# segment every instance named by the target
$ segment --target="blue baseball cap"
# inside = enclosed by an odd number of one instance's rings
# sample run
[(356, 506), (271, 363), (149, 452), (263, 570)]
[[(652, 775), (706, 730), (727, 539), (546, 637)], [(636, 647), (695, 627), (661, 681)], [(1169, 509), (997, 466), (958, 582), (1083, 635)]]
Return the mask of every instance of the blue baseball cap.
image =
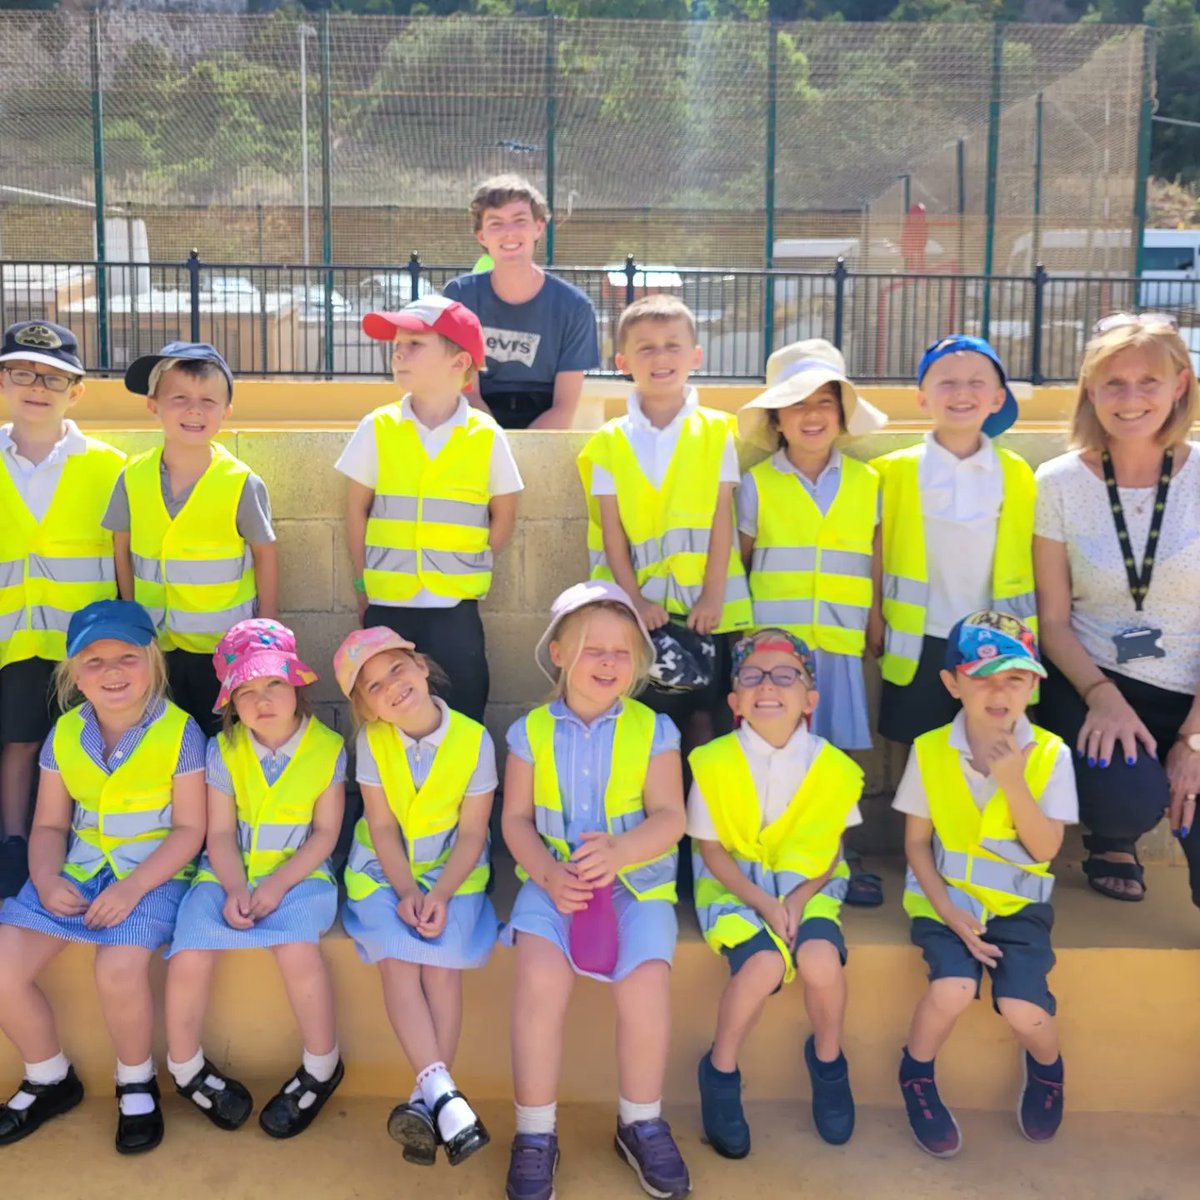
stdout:
[(1013, 615), (993, 610), (983, 610), (971, 614), (958, 621), (948, 635), (944, 666), (946, 670), (976, 677), (984, 677), (1011, 670), (1027, 670), (1044, 679), (1048, 673), (1041, 663), (1034, 632), (1030, 627)]
[(1019, 412), (1017, 400), (1007, 382), (1007, 374), (998, 353), (984, 338), (954, 334), (938, 340), (930, 345), (921, 357), (917, 371), (917, 382), (919, 386), (930, 367), (940, 359), (950, 354), (967, 351), (977, 353), (988, 359), (996, 367), (1005, 390), (1006, 397), (1001, 409), (987, 417), (982, 426), (982, 432), (989, 437), (997, 437), (1011, 427), (1018, 418)]
[(57, 367), (66, 372), (82, 376), (84, 372), (76, 336), (67, 327), (43, 320), (27, 320), (12, 324), (5, 330), (0, 348), (0, 363), (13, 360), (31, 361), (41, 365)]
[(155, 367), (164, 360), (173, 359), (213, 363), (221, 371), (227, 382), (230, 398), (232, 399), (234, 381), (232, 372), (223, 356), (210, 343), (177, 341), (166, 344), (158, 354), (140, 356), (127, 368), (124, 379), (126, 389), (135, 394), (150, 395), (150, 377)]
[(155, 638), (157, 633), (154, 623), (146, 609), (134, 601), (118, 600), (101, 600), (90, 603), (71, 617), (67, 633), (66, 654), (73, 656), (95, 642), (106, 639), (112, 639), (139, 646), (149, 645)]

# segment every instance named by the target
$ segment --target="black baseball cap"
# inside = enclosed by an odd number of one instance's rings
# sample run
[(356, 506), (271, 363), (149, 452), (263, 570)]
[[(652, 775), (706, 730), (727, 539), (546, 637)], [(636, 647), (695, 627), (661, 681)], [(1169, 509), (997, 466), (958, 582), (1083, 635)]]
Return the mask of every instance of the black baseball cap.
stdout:
[(42, 320), (28, 320), (12, 324), (5, 330), (0, 355), (0, 363), (11, 360), (22, 360), (59, 368), (81, 377), (86, 371), (79, 356), (77, 339), (71, 330), (63, 326)]
[(231, 400), (234, 382), (232, 373), (224, 357), (210, 343), (177, 341), (166, 344), (159, 353), (137, 358), (127, 369), (124, 379), (126, 389), (135, 394), (150, 395), (150, 377), (155, 367), (161, 362), (168, 359), (177, 359), (200, 362), (210, 362), (217, 366), (226, 379)]

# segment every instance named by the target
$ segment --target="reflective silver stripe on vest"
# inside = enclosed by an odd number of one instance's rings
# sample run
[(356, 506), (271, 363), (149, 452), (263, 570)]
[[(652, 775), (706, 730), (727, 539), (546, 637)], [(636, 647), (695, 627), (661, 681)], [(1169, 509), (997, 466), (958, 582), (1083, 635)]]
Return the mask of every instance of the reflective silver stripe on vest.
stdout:
[(67, 633), (72, 613), (60, 608), (47, 605), (40, 605), (29, 608), (29, 627), (34, 630), (49, 630)]
[(444, 499), (426, 499), (421, 510), (421, 520), (476, 528), (487, 528), (489, 524), (488, 502), (478, 502)]
[(902, 632), (889, 625), (885, 633), (885, 653), (904, 659), (919, 660), (923, 641), (923, 635)]
[(1026, 865), (1036, 865), (1038, 861), (1031, 856), (1026, 848), (1018, 839), (981, 839), (980, 843), (982, 847), (1012, 863)]
[(677, 852), (673, 849), (665, 857), (644, 864), (632, 870), (625, 871), (622, 877), (629, 888), (638, 893), (644, 893), (670, 884), (676, 879)]
[[(441, 862), (427, 870), (424, 874), (422, 882), (426, 887), (432, 887), (439, 879), (446, 866), (446, 862)], [(488, 865), (489, 851), (489, 846), (486, 841), (478, 859), (472, 868), (472, 872)]]
[(770, 600), (754, 599), (753, 604), (753, 619), (756, 626), (772, 626), (805, 625), (810, 623), (812, 615), (812, 601), (801, 602), (793, 600), (777, 599)]
[(165, 609), (157, 607), (152, 607), (144, 606), (156, 628), (162, 629), (165, 618)]
[[(947, 891), (952, 903), (958, 908), (970, 914), (977, 919), (982, 921), (985, 916), (984, 906), (974, 897), (959, 888), (949, 881), (945, 880)], [(922, 898), (927, 898), (910, 866), (906, 871), (904, 890)]]
[(311, 828), (310, 824), (281, 824), (263, 823), (258, 826), (255, 848), (259, 851), (280, 852), (299, 849), (308, 838)]
[(566, 827), (565, 816), (562, 811), (535, 805), (535, 824), (538, 834), (544, 838), (551, 838), (566, 842)]
[(150, 855), (162, 845), (165, 840), (165, 834), (164, 837), (127, 842), (116, 848), (112, 851), (111, 858), (114, 865), (122, 873), (127, 873), (143, 863)]
[(684, 586), (669, 575), (650, 576), (641, 586), (642, 595), (646, 600), (666, 606), (669, 601), (674, 600), (690, 611), (699, 601), (702, 589), (700, 585), (694, 586)]
[(964, 853), (947, 851), (938, 842), (934, 847), (935, 864), (944, 878), (961, 881), (1034, 902), (1045, 902), (1049, 900), (1054, 882), (1051, 877), (1034, 874), (1016, 866), (968, 855)]
[(417, 551), (413, 549), (402, 549), (386, 548), (367, 545), (365, 549), (364, 564), (365, 570), (415, 575), (417, 568)]
[(832, 550), (823, 550), (821, 557), (821, 569), (822, 573), (861, 578), (872, 578), (872, 555), (854, 551)]
[(106, 813), (103, 819), (103, 834), (111, 838), (135, 838), (147, 834), (169, 830), (172, 822), (172, 806), (169, 801), (163, 808), (119, 813)]
[(411, 863), (434, 863), (453, 848), (457, 840), (457, 826), (443, 832), (426, 836), (417, 839), (409, 844), (409, 855)]
[(833, 877), (820, 889), (820, 893), (839, 902), (844, 902), (848, 892), (849, 880), (845, 877)]
[[(740, 902), (730, 893), (726, 892), (727, 900), (703, 906), (697, 904), (696, 913), (702, 933), (706, 933), (714, 927), (722, 917), (733, 915), (739, 916), (754, 926), (762, 926), (762, 921), (758, 914)], [(694, 850), (693, 855), (693, 874), (695, 880), (706, 879), (716, 881), (715, 877), (705, 864), (699, 850)]]
[(24, 577), (25, 559), (0, 562), (0, 587), (10, 587), (21, 583)]
[(239, 819), (237, 822), (237, 844), (239, 849), (243, 854), (247, 854), (251, 851), (253, 843), (253, 832), (252, 827), (249, 823)]
[(816, 547), (781, 547), (777, 546), (761, 547), (756, 545), (751, 561), (751, 570), (756, 573), (769, 572), (801, 572), (814, 570), (816, 566)]
[(422, 549), (422, 569), (445, 575), (465, 575), (490, 571), (492, 567), (492, 553), (489, 549), (477, 552)]
[(883, 576), (883, 598), (922, 607), (926, 605), (929, 587), (927, 583), (902, 576), (885, 572)]
[(662, 537), (651, 538), (639, 543), (631, 544), (630, 551), (632, 565), (638, 570), (650, 567), (674, 555), (686, 553), (707, 554), (711, 537), (711, 529), (677, 528), (668, 530)]
[(625, 833), (640, 826), (646, 819), (645, 809), (640, 809), (634, 812), (619, 814), (612, 819), (611, 826), (611, 831), (614, 836)]
[(155, 584), (163, 584), (163, 578), (160, 560), (136, 554), (131, 554), (133, 571), (136, 578), (140, 579), (144, 582)]
[(377, 519), (403, 521), (416, 521), (419, 509), (417, 498), (412, 496), (392, 495), (385, 495), (377, 492), (373, 500), (369, 514), (370, 518)]
[(253, 599), (224, 610), (209, 612), (187, 612), (172, 608), (167, 615), (167, 628), (175, 632), (200, 634), (226, 631), (239, 622), (255, 616), (256, 603)]
[(1033, 590), (1013, 596), (993, 599), (993, 607), (998, 611), (1008, 613), (1022, 620), (1027, 620), (1032, 617), (1036, 616), (1036, 596)]
[(239, 582), (252, 560), (248, 547), (241, 556), (234, 558), (218, 558), (202, 560), (166, 560), (165, 565), (166, 578), (169, 584), (179, 586), (216, 585)]
[(65, 862), (86, 872), (92, 872), (98, 869), (106, 860), (101, 849), (77, 836), (73, 836)]
[(95, 829), (99, 827), (99, 815), (97, 811), (76, 804), (72, 820), (72, 829), (77, 832), (82, 830)]
[(348, 870), (363, 874), (375, 882), (383, 886), (390, 886), (376, 855), (359, 841), (354, 838), (348, 856), (346, 866)]
[(29, 576), (61, 583), (115, 582), (115, 561), (110, 557), (72, 557), (31, 555), (29, 559)]
[(863, 606), (846, 603), (835, 603), (822, 600), (818, 605), (817, 624), (821, 626), (839, 628), (855, 631), (865, 631), (870, 610), (868, 606)]
[(598, 569), (607, 566), (607, 560), (603, 550), (589, 550), (589, 569), (593, 572)]
[(8, 641), (23, 624), (24, 610), (19, 609), (12, 612), (0, 614), (0, 641)]

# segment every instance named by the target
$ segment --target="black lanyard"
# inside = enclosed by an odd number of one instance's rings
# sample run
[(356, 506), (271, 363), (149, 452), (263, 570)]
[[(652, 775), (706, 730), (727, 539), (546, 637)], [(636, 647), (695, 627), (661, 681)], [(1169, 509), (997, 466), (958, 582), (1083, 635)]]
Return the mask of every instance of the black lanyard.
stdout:
[(1110, 454), (1107, 450), (1102, 452), (1101, 460), (1113, 518), (1127, 574), (1130, 593), (1137, 611), (1141, 612), (1149, 588), (1172, 475), (1173, 459), (1173, 448), (1169, 447), (1164, 451), (1151, 521), (1140, 576), (1137, 570)]

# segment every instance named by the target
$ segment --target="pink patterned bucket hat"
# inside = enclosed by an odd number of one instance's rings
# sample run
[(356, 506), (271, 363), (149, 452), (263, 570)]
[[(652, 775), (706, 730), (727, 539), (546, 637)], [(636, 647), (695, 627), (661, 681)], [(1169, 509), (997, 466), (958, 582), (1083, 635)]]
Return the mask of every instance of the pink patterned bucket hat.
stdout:
[(256, 678), (269, 677), (281, 678), (294, 687), (302, 687), (314, 682), (320, 677), (297, 656), (294, 632), (273, 619), (255, 618), (237, 623), (222, 637), (213, 654), (213, 667), (222, 686), (213, 710), (218, 713), (228, 704), (237, 688)]
[(369, 659), (382, 652), (389, 650), (413, 651), (416, 645), (387, 627), (379, 626), (353, 631), (345, 638), (335, 653), (333, 662), (336, 679), (343, 693), (350, 698), (359, 673)]

